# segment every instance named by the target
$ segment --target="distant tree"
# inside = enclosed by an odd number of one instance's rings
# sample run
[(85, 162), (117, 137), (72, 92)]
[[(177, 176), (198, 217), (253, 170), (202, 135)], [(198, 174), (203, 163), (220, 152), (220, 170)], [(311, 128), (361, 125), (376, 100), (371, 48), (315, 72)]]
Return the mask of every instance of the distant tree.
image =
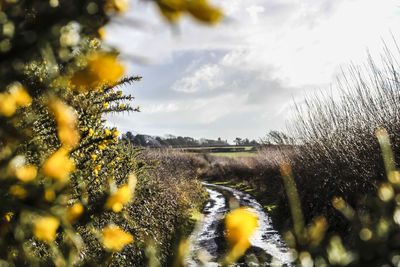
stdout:
[(257, 146), (260, 144), (255, 140), (254, 139), (250, 141), (249, 145), (253, 146)]
[(122, 134), (122, 139), (128, 142), (133, 143), (135, 137), (132, 133), (132, 132), (129, 131), (124, 134)]
[(238, 137), (236, 137), (233, 142), (238, 146), (242, 144), (242, 139)]
[(157, 136), (155, 139), (157, 140), (161, 147), (163, 147), (167, 145), (167, 144), (161, 137)]

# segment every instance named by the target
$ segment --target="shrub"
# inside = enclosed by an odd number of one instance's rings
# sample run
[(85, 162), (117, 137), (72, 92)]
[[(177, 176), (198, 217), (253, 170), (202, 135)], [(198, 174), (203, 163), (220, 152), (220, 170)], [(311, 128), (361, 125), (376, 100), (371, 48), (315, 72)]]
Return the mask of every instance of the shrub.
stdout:
[[(102, 42), (103, 27), (115, 16), (126, 10), (129, 2), (117, 0), (72, 0), (30, 1), (0, 1), (0, 18), (2, 26), (0, 33), (0, 177), (2, 184), (0, 192), (0, 265), (22, 266), (29, 265), (50, 265), (63, 266), (93, 264), (118, 265), (123, 261), (125, 265), (141, 265), (144, 261), (144, 245), (151, 234), (167, 247), (171, 232), (176, 222), (186, 216), (186, 210), (165, 216), (163, 208), (176, 208), (183, 203), (175, 202), (176, 195), (162, 203), (155, 195), (165, 193), (165, 186), (151, 178), (147, 173), (147, 165), (138, 158), (138, 150), (118, 141), (118, 129), (106, 127), (102, 115), (109, 112), (139, 111), (138, 107), (131, 107), (133, 97), (118, 90), (120, 84), (140, 81), (141, 77), (123, 77), (125, 67), (119, 62), (118, 51)], [(175, 7), (176, 1), (155, 1), (166, 19), (173, 22), (181, 14), (185, 12), (204, 22), (214, 23), (222, 17), (221, 12), (204, 1), (182, 1)], [(161, 221), (167, 230), (158, 230)], [(167, 206), (157, 207), (157, 202)], [(168, 254), (160, 252), (164, 258)]]

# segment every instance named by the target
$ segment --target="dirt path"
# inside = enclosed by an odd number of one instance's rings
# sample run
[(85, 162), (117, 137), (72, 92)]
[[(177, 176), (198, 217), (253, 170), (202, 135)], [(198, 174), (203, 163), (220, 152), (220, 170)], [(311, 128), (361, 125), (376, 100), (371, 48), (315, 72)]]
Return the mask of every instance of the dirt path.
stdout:
[[(247, 206), (258, 216), (258, 227), (253, 235), (250, 239), (251, 246), (247, 252), (247, 264), (244, 259), (235, 265), (238, 266), (290, 266), (291, 256), (277, 231), (273, 229), (269, 216), (260, 204), (249, 194), (230, 188), (219, 185), (204, 183), (209, 194), (210, 198), (203, 212), (205, 216), (203, 221), (199, 222), (196, 228), (190, 237), (192, 243), (190, 253), (187, 259), (187, 266), (219, 266), (218, 259), (226, 253), (226, 244), (224, 236), (224, 215), (230, 210), (229, 206)], [(207, 263), (201, 263), (201, 258), (206, 259)]]

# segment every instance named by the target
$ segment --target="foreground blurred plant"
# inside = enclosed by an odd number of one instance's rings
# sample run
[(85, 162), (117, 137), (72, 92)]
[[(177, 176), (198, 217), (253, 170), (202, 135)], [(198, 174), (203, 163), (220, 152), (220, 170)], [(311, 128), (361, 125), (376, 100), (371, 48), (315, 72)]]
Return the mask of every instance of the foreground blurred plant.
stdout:
[[(0, 1), (0, 23), (2, 27), (0, 34), (0, 178), (2, 185), (0, 189), (0, 265), (21, 266), (34, 265), (67, 266), (120, 261), (124, 248), (135, 245), (133, 236), (141, 222), (135, 222), (132, 204), (134, 198), (137, 179), (145, 176), (146, 164), (137, 160), (138, 151), (118, 140), (118, 129), (106, 127), (102, 115), (112, 112), (139, 111), (139, 107), (131, 107), (132, 95), (124, 95), (117, 86), (140, 81), (142, 77), (123, 78), (125, 68), (118, 58), (118, 52), (102, 42), (103, 28), (112, 17), (126, 10), (129, 5), (127, 0), (29, 0)], [(212, 22), (216, 19), (208, 19), (207, 13), (218, 12), (203, 1), (192, 1), (190, 11), (204, 21)], [(141, 254), (139, 243), (136, 253)], [(133, 256), (129, 264), (135, 264)], [(143, 237), (139, 236), (139, 242), (143, 242)]]
[(249, 239), (255, 230), (258, 226), (258, 219), (256, 215), (249, 208), (245, 207), (241, 207), (234, 210), (227, 214), (225, 219), (226, 233), (226, 238), (230, 248), (225, 258), (224, 263), (227, 265), (234, 263), (243, 255), (250, 246), (250, 242)]
[(297, 195), (297, 191), (293, 181), (293, 176), (289, 165), (283, 165), (281, 171), (285, 181), (285, 186), (289, 197), (294, 227), (294, 232), (287, 232), (285, 237), (288, 245), (292, 250), (297, 265), (302, 266), (397, 266), (400, 262), (400, 222), (399, 218), (400, 210), (400, 175), (396, 167), (388, 133), (384, 128), (377, 128), (376, 134), (381, 150), (386, 171), (387, 181), (380, 184), (377, 190), (377, 196), (365, 196), (363, 208), (353, 209), (342, 197), (335, 197), (332, 201), (333, 207), (341, 213), (350, 223), (351, 227), (347, 235), (343, 236), (331, 231), (327, 232), (328, 227), (326, 219), (322, 216), (315, 218), (309, 226), (305, 227), (302, 217), (299, 202), (290, 200), (292, 195)]

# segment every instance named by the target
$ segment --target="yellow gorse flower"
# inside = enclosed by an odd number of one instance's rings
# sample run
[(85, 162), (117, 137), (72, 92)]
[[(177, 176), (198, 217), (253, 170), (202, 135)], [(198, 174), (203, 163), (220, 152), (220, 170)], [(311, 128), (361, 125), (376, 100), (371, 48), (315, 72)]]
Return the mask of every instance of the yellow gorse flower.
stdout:
[(113, 83), (120, 79), (124, 73), (124, 67), (117, 61), (116, 56), (109, 54), (94, 54), (89, 60), (89, 70), (93, 73), (98, 77), (101, 82), (108, 83)]
[(258, 219), (253, 211), (246, 207), (241, 207), (232, 211), (227, 215), (225, 220), (226, 232), (226, 238), (228, 242), (230, 249), (225, 259), (228, 263), (232, 263), (236, 261), (239, 257), (243, 255), (250, 245), (249, 239), (255, 230), (258, 226)]
[(176, 23), (184, 12), (191, 14), (194, 18), (200, 21), (205, 23), (214, 24), (218, 22), (223, 18), (223, 14), (220, 9), (215, 7), (211, 6), (207, 0), (158, 0), (157, 3), (160, 9), (162, 15), (169, 21), (173, 23)]
[(103, 243), (104, 247), (108, 250), (115, 251), (121, 251), (124, 246), (133, 242), (133, 237), (131, 234), (127, 233), (121, 229), (117, 226), (108, 226), (103, 229), (102, 233)]
[(69, 222), (73, 222), (77, 220), (80, 217), (84, 210), (84, 208), (82, 204), (78, 202), (78, 203), (73, 204), (68, 210), (67, 215), (67, 219)]
[(17, 82), (18, 83), (14, 83), (10, 88), (10, 92), (11, 94), (14, 98), (16, 105), (20, 107), (25, 107), (29, 106), (32, 102), (32, 99), (28, 93), (21, 84)]
[(10, 187), (9, 192), (12, 195), (20, 199), (24, 199), (27, 196), (28, 192), (27, 193), (26, 189), (19, 185), (14, 185)]
[(16, 169), (15, 174), (18, 179), (24, 182), (28, 182), (31, 181), (36, 178), (37, 172), (37, 168), (33, 165), (25, 165)]
[(15, 83), (10, 86), (10, 88), (9, 92), (1, 93), (0, 96), (0, 116), (4, 116), (9, 117), (13, 115), (18, 107), (25, 107), (30, 105), (32, 101), (31, 97), (30, 96), (23, 87), (20, 83)]
[(0, 115), (8, 117), (12, 116), (15, 112), (17, 107), (16, 104), (16, 102), (14, 98), (11, 94), (7, 93), (4, 93), (0, 94)]
[(100, 39), (104, 40), (104, 39), (106, 35), (107, 34), (105, 29), (103, 28), (99, 28), (98, 31), (98, 35)]
[(46, 242), (51, 242), (55, 241), (57, 228), (58, 228), (60, 223), (58, 219), (52, 216), (48, 216), (46, 217), (40, 217), (34, 220), (33, 223), (33, 232), (36, 237), (40, 240)]
[(53, 201), (55, 199), (56, 195), (55, 196), (55, 191), (51, 189), (46, 189), (44, 195), (45, 200), (49, 202)]
[(124, 204), (130, 201), (132, 193), (129, 186), (127, 185), (123, 185), (113, 194), (108, 198), (106, 204), (106, 208), (111, 209), (115, 212), (120, 212), (122, 209)]
[(123, 12), (127, 10), (129, 7), (129, 1), (127, 0), (115, 0), (113, 1), (116, 8), (119, 12)]
[(209, 3), (205, 0), (190, 0), (192, 1), (187, 1), (187, 10), (192, 16), (201, 21), (213, 24), (217, 23), (223, 18), (223, 14), (221, 10), (217, 8), (213, 7), (211, 7)]
[(12, 218), (12, 216), (15, 214), (12, 212), (7, 212), (4, 216), (4, 217), (7, 222), (10, 222)]
[(99, 144), (98, 147), (99, 149), (104, 150), (106, 149), (106, 143), (102, 142), (104, 143)]
[(49, 105), (50, 108), (53, 113), (58, 124), (67, 125), (73, 124), (72, 125), (76, 124), (77, 119), (77, 115), (74, 109), (66, 104), (60, 100), (56, 100)]
[(50, 108), (54, 115), (58, 126), (58, 136), (62, 144), (66, 145), (74, 149), (79, 143), (80, 139), (80, 135), (77, 126), (77, 115), (75, 110), (71, 107), (67, 105), (63, 102), (59, 100), (57, 100), (49, 105)]
[(43, 174), (54, 179), (58, 180), (62, 180), (68, 177), (71, 172), (75, 170), (75, 165), (73, 161), (68, 156), (68, 151), (65, 147), (61, 147), (44, 162), (42, 169)]
[(81, 91), (89, 90), (89, 88), (93, 88), (98, 87), (105, 84), (113, 84), (121, 78), (124, 73), (124, 68), (118, 61), (115, 55), (103, 53), (95, 53), (88, 58), (88, 62), (87, 69), (79, 72), (75, 73), (71, 79), (71, 81), (74, 87)]

